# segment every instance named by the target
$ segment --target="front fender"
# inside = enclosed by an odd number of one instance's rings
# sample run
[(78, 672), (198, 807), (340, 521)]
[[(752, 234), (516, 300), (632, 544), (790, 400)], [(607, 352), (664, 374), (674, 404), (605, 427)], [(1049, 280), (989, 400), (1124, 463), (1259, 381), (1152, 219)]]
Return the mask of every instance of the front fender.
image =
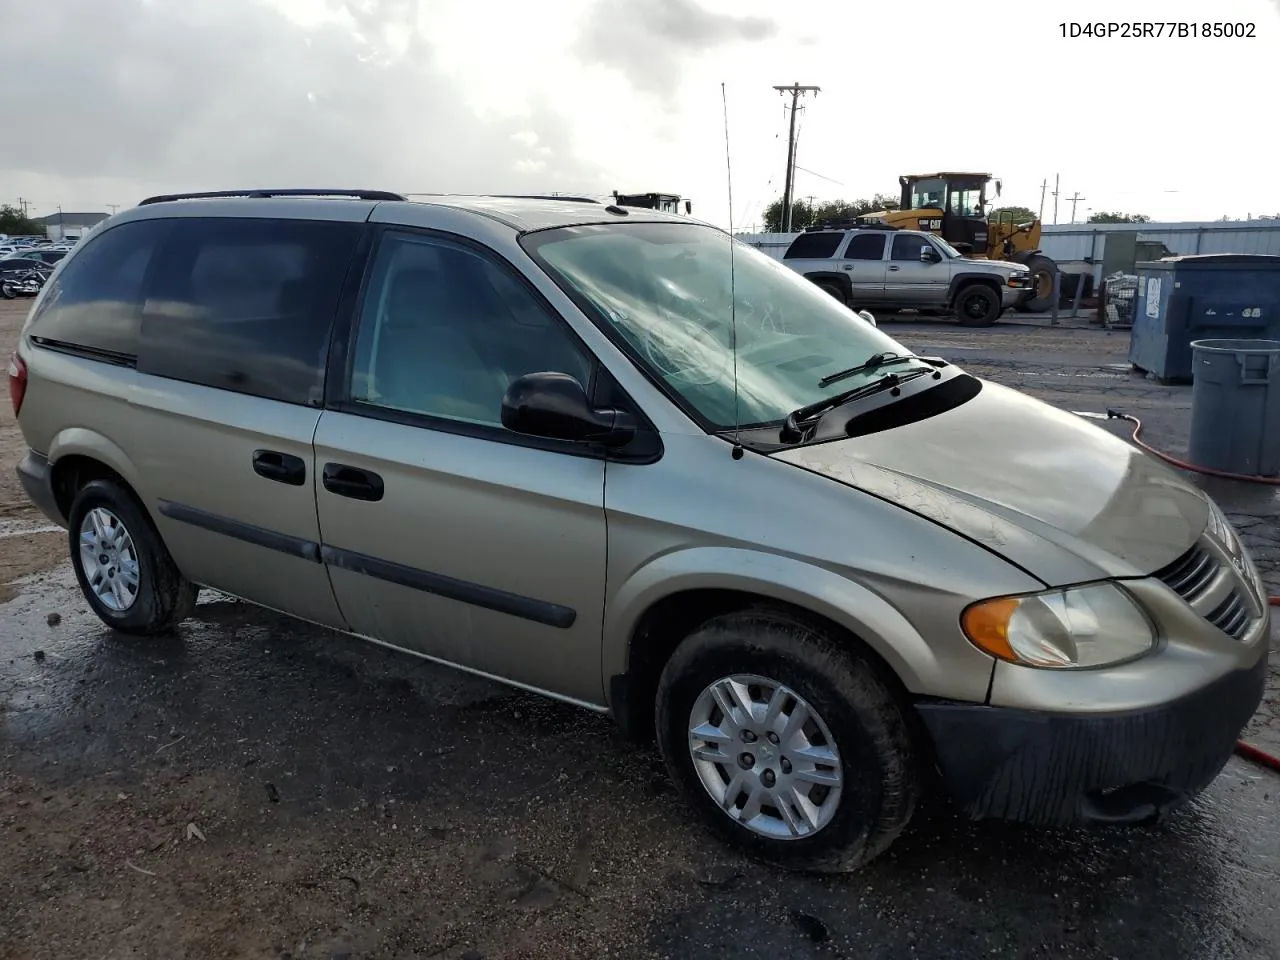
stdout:
[(988, 273), (972, 272), (963, 272), (955, 275), (951, 279), (947, 295), (947, 302), (951, 303), (963, 286), (975, 282), (983, 283), (988, 286), (995, 288), (997, 295), (1002, 295), (1004, 288), (999, 278)]
[(685, 591), (712, 589), (733, 590), (791, 604), (831, 620), (860, 638), (888, 664), (909, 691), (916, 693), (947, 691), (953, 696), (982, 701), (990, 678), (990, 658), (974, 649), (974, 656), (986, 662), (988, 670), (967, 670), (968, 677), (957, 677), (954, 668), (947, 670), (912, 624), (883, 597), (862, 585), (825, 568), (796, 559), (734, 547), (710, 546), (675, 551), (657, 557), (635, 571), (616, 592), (605, 614), (603, 662), (605, 678), (627, 673), (630, 641), (644, 613), (660, 600)]

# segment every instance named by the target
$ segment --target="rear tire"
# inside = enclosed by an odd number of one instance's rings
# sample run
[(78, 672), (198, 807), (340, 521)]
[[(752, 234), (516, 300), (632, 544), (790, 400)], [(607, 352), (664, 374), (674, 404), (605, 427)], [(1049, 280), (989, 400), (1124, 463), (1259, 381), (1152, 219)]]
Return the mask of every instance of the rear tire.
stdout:
[(966, 326), (974, 327), (991, 326), (1002, 313), (1001, 297), (993, 290), (984, 284), (971, 284), (959, 290), (954, 302), (955, 313), (960, 324)]
[(837, 284), (827, 281), (816, 282), (817, 286), (842, 304), (848, 305), (848, 299)]
[[(920, 790), (919, 770), (907, 720), (897, 697), (868, 660), (822, 628), (777, 610), (758, 608), (714, 618), (685, 638), (663, 670), (655, 703), (659, 748), (678, 788), (715, 833), (755, 858), (787, 868), (829, 873), (853, 871), (884, 851), (910, 822)], [(770, 720), (765, 713), (775, 696), (781, 708)], [(750, 714), (732, 693), (750, 700)], [(717, 707), (723, 701), (733, 705), (729, 714)]]
[(153, 635), (169, 631), (193, 612), (199, 588), (181, 575), (151, 521), (130, 491), (115, 481), (102, 479), (87, 483), (77, 494), (68, 515), (69, 543), (73, 567), (82, 591), (94, 613), (108, 626), (120, 632), (138, 635)]

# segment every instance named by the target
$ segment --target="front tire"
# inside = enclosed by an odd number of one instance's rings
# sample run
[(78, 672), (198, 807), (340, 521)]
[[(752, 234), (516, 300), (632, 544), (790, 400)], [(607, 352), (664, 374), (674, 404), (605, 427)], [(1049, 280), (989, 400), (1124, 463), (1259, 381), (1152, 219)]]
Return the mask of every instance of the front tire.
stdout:
[(995, 323), (1002, 312), (1001, 297), (993, 290), (984, 284), (972, 284), (961, 289), (955, 298), (954, 307), (957, 318), (961, 325), (973, 327), (989, 326)]
[(1034, 255), (1027, 259), (1025, 264), (1031, 273), (1034, 292), (1031, 297), (1024, 300), (1018, 305), (1018, 309), (1024, 312), (1041, 313), (1050, 309), (1053, 305), (1053, 287), (1055, 275), (1059, 273), (1059, 268), (1055, 261), (1042, 255)]
[(169, 631), (193, 612), (198, 588), (180, 574), (153, 524), (131, 493), (118, 482), (102, 479), (88, 482), (75, 496), (68, 518), (69, 542), (73, 567), (82, 592), (96, 615), (109, 627), (127, 634), (152, 635)]
[(714, 832), (756, 858), (779, 866), (819, 872), (845, 872), (857, 869), (887, 848), (911, 819), (920, 789), (917, 763), (908, 724), (897, 698), (867, 659), (820, 628), (775, 610), (757, 609), (715, 617), (682, 641), (661, 675), (656, 703), (658, 745), (674, 781)]

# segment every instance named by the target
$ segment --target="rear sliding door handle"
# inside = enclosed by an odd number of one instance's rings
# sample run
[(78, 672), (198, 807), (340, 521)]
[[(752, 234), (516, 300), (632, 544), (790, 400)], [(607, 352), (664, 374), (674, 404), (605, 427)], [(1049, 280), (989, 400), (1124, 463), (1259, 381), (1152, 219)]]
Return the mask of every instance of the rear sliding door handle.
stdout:
[(294, 486), (300, 486), (304, 484), (306, 476), (305, 462), (297, 456), (269, 450), (255, 450), (252, 457), (252, 465), (255, 472), (260, 476), (270, 480)]

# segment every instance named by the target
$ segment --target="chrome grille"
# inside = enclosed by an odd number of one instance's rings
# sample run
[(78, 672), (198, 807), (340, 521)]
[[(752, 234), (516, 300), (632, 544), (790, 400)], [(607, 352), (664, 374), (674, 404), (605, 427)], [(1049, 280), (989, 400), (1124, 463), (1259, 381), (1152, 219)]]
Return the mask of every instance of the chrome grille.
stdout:
[(1168, 586), (1190, 603), (1204, 591), (1220, 568), (1219, 564), (1212, 555), (1198, 544), (1172, 564), (1157, 574)]
[(1235, 639), (1242, 640), (1258, 618), (1244, 583), (1234, 567), (1209, 543), (1202, 540), (1175, 561), (1155, 574), (1207, 621)]

